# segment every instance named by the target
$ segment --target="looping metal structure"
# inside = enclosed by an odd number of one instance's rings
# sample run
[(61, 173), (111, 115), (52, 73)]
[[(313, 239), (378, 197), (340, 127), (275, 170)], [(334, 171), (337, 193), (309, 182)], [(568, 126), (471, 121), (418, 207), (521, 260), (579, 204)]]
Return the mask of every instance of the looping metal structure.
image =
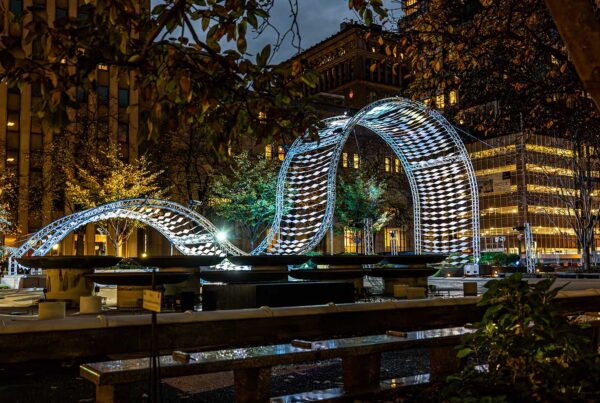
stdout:
[[(52, 246), (59, 242), (69, 233), (86, 224), (110, 219), (125, 218), (139, 221), (155, 229), (168, 239), (178, 251), (185, 255), (217, 255), (224, 256), (228, 254), (242, 255), (247, 254), (226, 240), (219, 240), (216, 235), (218, 230), (211, 222), (196, 212), (177, 203), (158, 199), (144, 199), (140, 198), (123, 200), (109, 203), (63, 217), (49, 224), (34, 234), (11, 255), (11, 259), (18, 258), (30, 254), (34, 256), (43, 256), (50, 250)], [(11, 260), (11, 267), (15, 264)]]
[[(335, 204), (337, 171), (342, 150), (353, 129), (358, 126), (368, 129), (383, 139), (392, 149), (400, 160), (410, 185), (414, 211), (414, 233), (415, 253), (419, 254), (424, 252), (452, 254), (455, 262), (465, 262), (471, 254), (477, 262), (479, 255), (479, 211), (477, 185), (473, 169), (467, 152), (457, 133), (440, 114), (422, 104), (400, 98), (389, 98), (369, 105), (353, 117), (342, 116), (324, 120), (317, 141), (306, 136), (295, 141), (284, 159), (278, 177), (275, 219), (266, 237), (251, 254), (299, 254), (309, 252), (322, 240), (332, 223)], [(183, 255), (204, 255), (247, 254), (227, 241), (217, 239), (217, 230), (212, 223), (194, 211), (171, 201), (152, 199), (130, 199), (110, 203), (66, 216), (46, 226), (32, 236), (12, 255), (11, 260), (29, 253), (40, 256), (47, 253), (51, 247), (77, 228), (89, 223), (116, 218), (131, 218), (150, 226), (165, 236)]]
[(308, 252), (319, 243), (332, 223), (335, 204), (336, 176), (341, 153), (348, 138), (354, 128), (360, 126), (368, 129), (387, 142), (400, 160), (410, 185), (414, 211), (414, 231), (415, 253), (431, 252), (453, 254), (456, 261), (466, 261), (470, 254), (478, 261), (479, 255), (479, 204), (476, 178), (467, 152), (460, 138), (452, 126), (437, 112), (419, 103), (400, 98), (389, 98), (368, 105), (352, 118), (344, 116), (326, 119), (317, 141), (306, 136), (295, 141), (286, 156), (278, 176), (277, 209), (274, 222), (266, 237), (251, 254), (294, 254)]

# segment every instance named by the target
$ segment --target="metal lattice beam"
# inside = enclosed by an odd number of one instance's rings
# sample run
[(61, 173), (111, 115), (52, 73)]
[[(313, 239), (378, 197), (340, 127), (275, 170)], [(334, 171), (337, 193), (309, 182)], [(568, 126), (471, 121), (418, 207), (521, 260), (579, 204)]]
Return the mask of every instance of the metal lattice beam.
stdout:
[[(413, 204), (415, 253), (428, 252), (454, 254), (456, 262), (466, 262), (468, 257), (479, 258), (479, 204), (476, 178), (467, 151), (455, 130), (440, 114), (422, 104), (400, 98), (390, 98), (373, 103), (351, 118), (345, 116), (326, 119), (317, 142), (307, 136), (296, 140), (285, 157), (278, 176), (275, 218), (267, 236), (251, 254), (297, 254), (309, 252), (319, 243), (331, 226), (335, 206), (337, 169), (344, 145), (355, 127), (360, 126), (368, 129), (383, 139), (392, 149), (400, 160), (409, 182)], [(227, 241), (217, 239), (214, 225), (194, 211), (173, 202), (155, 199), (130, 199), (110, 203), (64, 217), (43, 228), (32, 236), (11, 256), (11, 260), (26, 254), (45, 255), (51, 247), (77, 228), (92, 222), (116, 218), (128, 218), (140, 221), (154, 228), (162, 234), (184, 255), (235, 254), (247, 254)]]
[(43, 256), (57, 243), (70, 233), (82, 226), (95, 222), (119, 218), (125, 218), (139, 221), (155, 229), (160, 233), (181, 253), (187, 255), (217, 255), (224, 256), (228, 254), (242, 255), (247, 254), (226, 240), (219, 240), (216, 235), (218, 231), (216, 227), (204, 217), (194, 211), (174, 202), (157, 199), (127, 199), (106, 204), (66, 216), (49, 224), (33, 235), (11, 255), (9, 263), (12, 272), (16, 267), (15, 259), (29, 254), (35, 256)]
[(366, 107), (351, 118), (345, 116), (326, 119), (318, 141), (306, 137), (297, 139), (286, 156), (278, 176), (277, 211), (273, 225), (263, 241), (251, 254), (292, 254), (308, 252), (320, 242), (331, 225), (335, 203), (336, 179), (339, 160), (344, 146), (352, 130), (358, 126), (366, 127), (387, 142), (400, 160), (409, 182), (413, 203), (415, 253), (429, 252), (454, 254), (456, 261), (466, 261), (469, 256), (479, 259), (479, 205), (476, 179), (467, 151), (455, 130), (439, 113), (419, 103), (400, 98), (391, 98), (376, 102)]

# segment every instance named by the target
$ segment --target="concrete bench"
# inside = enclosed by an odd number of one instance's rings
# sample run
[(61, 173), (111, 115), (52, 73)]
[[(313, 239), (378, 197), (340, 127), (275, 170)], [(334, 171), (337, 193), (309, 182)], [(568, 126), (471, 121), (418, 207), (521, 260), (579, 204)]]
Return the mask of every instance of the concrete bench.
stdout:
[[(456, 355), (454, 348), (459, 342), (461, 336), (471, 330), (461, 327), (456, 327), (401, 333), (388, 332), (388, 334), (316, 341), (230, 349), (191, 353), (187, 361), (177, 360), (172, 355), (160, 356), (160, 373), (162, 378), (168, 378), (233, 370), (234, 376), (236, 402), (249, 402), (268, 401), (270, 394), (271, 367), (338, 358), (342, 359), (344, 391), (350, 393), (362, 390), (369, 390), (381, 386), (379, 378), (382, 352), (426, 347), (429, 351), (431, 372), (429, 377), (420, 377), (421, 380), (439, 379), (457, 369)], [(96, 384), (96, 399), (97, 403), (128, 401), (130, 383), (147, 380), (150, 378), (149, 358), (140, 358), (84, 364), (80, 368), (81, 376)]]

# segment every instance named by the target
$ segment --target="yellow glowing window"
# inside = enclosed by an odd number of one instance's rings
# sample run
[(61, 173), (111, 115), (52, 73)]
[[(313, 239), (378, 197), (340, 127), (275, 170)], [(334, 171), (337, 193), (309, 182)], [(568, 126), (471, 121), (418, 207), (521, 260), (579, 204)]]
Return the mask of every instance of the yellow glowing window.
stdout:
[(449, 93), (448, 101), (449, 105), (456, 105), (458, 101), (458, 95), (456, 90), (451, 90)]
[(435, 96), (435, 104), (438, 109), (444, 109), (445, 107), (445, 95), (443, 94), (439, 94)]
[(352, 229), (348, 227), (344, 227), (344, 251), (347, 253), (362, 253), (362, 242), (361, 235), (359, 230)]
[(475, 172), (476, 176), (481, 176), (494, 174), (499, 173), (508, 172), (512, 172), (516, 171), (516, 164), (511, 164), (513, 165), (508, 165), (500, 167), (487, 169), (479, 170)]
[(470, 155), (471, 161), (476, 159), (493, 157), (494, 156), (508, 154), (516, 151), (515, 145), (509, 145), (507, 146), (498, 147), (479, 151), (471, 152)]
[(495, 214), (517, 214), (518, 212), (518, 207), (516, 206), (506, 206), (504, 207), (492, 207), (485, 209), (481, 210), (481, 216), (487, 216)]
[(342, 155), (342, 164), (344, 168), (347, 168), (348, 166), (348, 153), (344, 152)]
[(391, 163), (390, 158), (386, 157), (385, 160), (385, 172), (390, 172), (391, 170)]
[(281, 161), (283, 161), (285, 157), (285, 153), (284, 148), (283, 146), (278, 146), (278, 159)]
[(265, 121), (267, 117), (266, 113), (261, 111), (260, 113), (259, 111), (258, 117), (259, 121), (263, 122)]
[(531, 151), (547, 154), (566, 157), (573, 157), (573, 151), (569, 149), (563, 148), (554, 147), (537, 145), (533, 144), (526, 144), (525, 147), (526, 150)]
[(103, 64), (99, 64), (98, 67), (99, 70), (108, 71), (108, 65)]
[(405, 16), (408, 16), (418, 11), (419, 7), (418, 6), (418, 0), (405, 0), (403, 4), (403, 9)]
[(559, 215), (572, 216), (573, 212), (571, 209), (559, 207), (539, 206), (532, 205), (528, 206), (528, 213), (540, 214), (555, 215)]
[(431, 104), (431, 99), (426, 99), (422, 101), (424, 102), (423, 103), (428, 106), (432, 105)]
[[(397, 250), (403, 250), (406, 242), (405, 239), (405, 233), (399, 228), (388, 228), (390, 227), (384, 229), (384, 247), (386, 252), (391, 252), (392, 240), (393, 238), (395, 242)], [(393, 237), (391, 236), (393, 232)]]
[(272, 159), (272, 146), (271, 144), (267, 144), (265, 147), (265, 158), (269, 160)]
[(395, 165), (395, 171), (396, 173), (400, 172), (400, 161), (399, 159), (395, 159), (394, 163)]
[(353, 156), (353, 167), (358, 170), (360, 163), (359, 155), (355, 153)]

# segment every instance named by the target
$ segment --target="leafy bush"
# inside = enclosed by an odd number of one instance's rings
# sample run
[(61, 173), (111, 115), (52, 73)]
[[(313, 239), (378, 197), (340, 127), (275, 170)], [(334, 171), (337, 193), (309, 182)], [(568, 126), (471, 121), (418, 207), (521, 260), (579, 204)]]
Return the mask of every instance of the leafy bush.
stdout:
[(504, 266), (513, 265), (519, 262), (520, 258), (517, 254), (507, 254), (500, 252), (482, 252), (481, 257), (478, 264), (488, 264), (496, 266)]
[[(597, 387), (600, 377), (600, 361), (582, 327), (568, 322), (567, 318), (560, 313), (553, 301), (559, 289), (551, 289), (554, 280), (544, 280), (532, 285), (524, 281), (519, 273), (501, 280), (491, 281), (486, 284), (487, 292), (483, 295), (480, 305), (487, 308), (482, 321), (476, 324), (476, 331), (464, 337), (457, 356), (466, 360), (468, 364), (462, 372), (448, 378), (448, 385), (445, 391), (448, 401), (536, 401), (545, 402), (600, 401), (600, 391)], [(482, 372), (480, 365), (487, 369)]]

